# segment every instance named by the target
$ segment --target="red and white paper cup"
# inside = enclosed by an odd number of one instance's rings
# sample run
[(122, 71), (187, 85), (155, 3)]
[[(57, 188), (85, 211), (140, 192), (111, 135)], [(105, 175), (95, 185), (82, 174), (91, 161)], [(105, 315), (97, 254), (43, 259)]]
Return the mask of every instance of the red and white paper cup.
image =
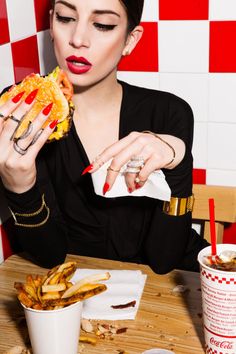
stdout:
[[(225, 271), (213, 269), (204, 263), (204, 257), (210, 255), (211, 255), (211, 246), (205, 248), (199, 253), (198, 258), (200, 265), (201, 286), (202, 296), (203, 320), (204, 330), (206, 349), (206, 353), (219, 354), (236, 354), (236, 271)], [(219, 255), (224, 251), (236, 251), (236, 244), (217, 244), (217, 254)]]

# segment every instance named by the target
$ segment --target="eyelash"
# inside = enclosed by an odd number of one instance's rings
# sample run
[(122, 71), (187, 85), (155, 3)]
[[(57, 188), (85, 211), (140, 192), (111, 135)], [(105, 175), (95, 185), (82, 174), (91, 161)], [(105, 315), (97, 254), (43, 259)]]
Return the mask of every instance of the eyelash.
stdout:
[[(100, 31), (110, 31), (114, 29), (117, 25), (108, 25), (95, 22), (94, 24), (95, 28), (96, 28)], [(59, 22), (66, 24), (70, 22), (74, 22), (75, 20), (74, 18), (66, 17), (62, 16), (57, 13), (56, 14), (56, 20)]]

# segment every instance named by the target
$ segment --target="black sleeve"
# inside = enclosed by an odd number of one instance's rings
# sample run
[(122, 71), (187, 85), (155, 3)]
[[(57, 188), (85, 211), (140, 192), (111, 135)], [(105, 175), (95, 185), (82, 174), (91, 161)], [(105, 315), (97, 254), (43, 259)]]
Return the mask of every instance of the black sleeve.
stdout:
[(165, 129), (164, 133), (177, 137), (184, 141), (186, 148), (185, 156), (181, 162), (173, 169), (163, 169), (167, 182), (169, 185), (173, 196), (178, 197), (186, 197), (192, 195), (192, 178), (193, 160), (192, 156), (193, 130), (194, 122), (192, 109), (187, 102), (176, 96), (170, 95), (168, 111), (168, 115), (165, 121)]
[[(67, 251), (67, 234), (66, 227), (57, 205), (55, 195), (47, 173), (46, 165), (42, 159), (37, 160), (37, 170), (38, 172), (36, 185), (26, 192), (19, 194), (6, 190), (5, 193), (7, 199), (8, 205), (13, 212), (22, 213), (33, 213), (39, 209), (42, 204), (42, 196), (44, 193), (46, 205), (48, 206), (50, 214), (46, 223), (38, 227), (28, 227), (15, 225), (14, 219), (11, 217), (7, 223), (7, 231), (12, 244), (18, 246), (20, 250), (26, 252), (33, 262), (38, 263), (41, 267), (51, 268), (56, 265), (64, 262)], [(46, 208), (38, 215), (32, 218), (19, 217), (21, 224), (24, 220), (28, 225), (32, 219), (32, 224), (36, 224), (44, 220), (47, 215)]]
[[(176, 268), (194, 271), (199, 271), (199, 266), (197, 256), (200, 250), (209, 244), (191, 228), (192, 222), (192, 214), (189, 212), (181, 216), (173, 216), (165, 214), (158, 206), (153, 215), (153, 220), (150, 226), (150, 230), (145, 245), (145, 251), (148, 263), (154, 271), (160, 274), (164, 274)], [(186, 146), (186, 152), (184, 157), (178, 166), (171, 170), (163, 169), (167, 182), (170, 187), (172, 196), (177, 197), (186, 197), (192, 195), (192, 156), (191, 152), (193, 137), (193, 114), (189, 105), (183, 100), (174, 95), (170, 95), (169, 98), (168, 108), (163, 126), (164, 126), (162, 133), (175, 136), (183, 140)]]

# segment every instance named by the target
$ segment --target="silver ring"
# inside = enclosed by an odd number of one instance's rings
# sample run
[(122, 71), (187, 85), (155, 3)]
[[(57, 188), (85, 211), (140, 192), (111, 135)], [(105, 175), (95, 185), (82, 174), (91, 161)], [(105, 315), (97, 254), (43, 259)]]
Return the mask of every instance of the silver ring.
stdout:
[(124, 172), (125, 173), (131, 173), (138, 174), (140, 172), (141, 168), (139, 167), (128, 167), (128, 165)]
[(5, 118), (9, 119), (8, 118), (18, 123), (19, 125), (20, 122), (21, 121), (12, 114), (9, 114), (11, 115), (7, 115), (9, 116)]
[(29, 121), (28, 126), (19, 138), (18, 136), (18, 139), (24, 139), (28, 137), (31, 133), (33, 129), (33, 125), (31, 121)]
[(5, 118), (5, 117), (1, 112), (0, 114), (0, 118), (6, 119)]
[(44, 130), (42, 127), (34, 136), (29, 146), (28, 147), (33, 145), (38, 139), (43, 132)]
[(142, 160), (132, 160), (132, 159), (127, 163), (127, 167), (136, 168), (136, 167), (140, 167), (142, 168), (144, 166), (144, 162), (143, 158)]
[(28, 149), (29, 148), (23, 149), (22, 148), (18, 146), (18, 140), (16, 140), (15, 142), (14, 140), (13, 146), (14, 150), (18, 153), (23, 156), (24, 155), (25, 155)]

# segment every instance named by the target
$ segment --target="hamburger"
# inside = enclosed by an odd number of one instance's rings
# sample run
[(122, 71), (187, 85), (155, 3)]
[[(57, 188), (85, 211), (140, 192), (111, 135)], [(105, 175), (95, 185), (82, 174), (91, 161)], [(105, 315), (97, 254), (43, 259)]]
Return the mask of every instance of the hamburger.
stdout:
[(19, 93), (25, 91), (22, 99), (26, 98), (29, 93), (38, 88), (38, 92), (32, 108), (26, 114), (21, 121), (14, 134), (14, 139), (17, 139), (22, 136), (24, 132), (28, 129), (29, 123), (32, 122), (45, 106), (53, 102), (52, 110), (46, 122), (44, 123), (43, 128), (55, 120), (59, 120), (55, 129), (49, 137), (48, 142), (59, 139), (67, 135), (70, 129), (72, 121), (74, 109), (74, 106), (72, 102), (73, 88), (65, 72), (61, 68), (57, 67), (46, 76), (41, 76), (38, 74), (33, 73), (27, 76), (18, 84), (14, 85), (0, 97), (0, 106), (10, 99), (17, 95)]

